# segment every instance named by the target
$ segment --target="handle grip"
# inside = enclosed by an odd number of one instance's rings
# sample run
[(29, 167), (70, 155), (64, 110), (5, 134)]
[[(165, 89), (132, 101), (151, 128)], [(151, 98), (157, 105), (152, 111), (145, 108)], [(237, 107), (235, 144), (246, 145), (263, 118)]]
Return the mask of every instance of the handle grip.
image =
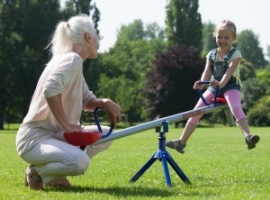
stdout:
[[(100, 133), (102, 133), (102, 129), (100, 125), (100, 123), (98, 119), (97, 112), (100, 108), (98, 106), (94, 111), (94, 116), (95, 122), (97, 126)], [(103, 137), (100, 138), (106, 138), (107, 137), (112, 133), (113, 129), (113, 124), (112, 126), (111, 124), (110, 129), (107, 134), (101, 136)]]
[[(216, 105), (216, 101), (218, 96), (219, 90), (219, 86), (216, 86), (216, 90), (213, 105), (214, 103), (214, 107)], [(205, 105), (209, 105), (206, 101), (202, 94), (200, 90), (197, 90), (197, 94), (198, 93), (200, 97), (203, 101)], [(203, 84), (210, 85), (210, 81), (199, 81), (199, 84)]]

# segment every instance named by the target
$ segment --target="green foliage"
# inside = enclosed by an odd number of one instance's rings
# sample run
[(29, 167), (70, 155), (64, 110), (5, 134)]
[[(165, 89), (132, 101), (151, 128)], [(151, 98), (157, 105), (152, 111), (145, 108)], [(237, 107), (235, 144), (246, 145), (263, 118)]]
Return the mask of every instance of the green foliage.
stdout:
[[(88, 170), (82, 175), (68, 178), (74, 186), (70, 188), (46, 188), (45, 191), (31, 191), (23, 185), (24, 173), (27, 165), (16, 153), (14, 142), (15, 140), (15, 131), (1, 131), (0, 150), (1, 170), (0, 193), (1, 199), (32, 199), (30, 200), (49, 199), (60, 200), (67, 199), (74, 200), (83, 199), (138, 200), (153, 200), (162, 199), (177, 200), (181, 199), (186, 200), (203, 200), (216, 199), (220, 200), (269, 199), (269, 154), (270, 128), (257, 128), (251, 127), (251, 132), (260, 135), (261, 139), (256, 148), (252, 150), (247, 150), (241, 131), (237, 127), (225, 128), (197, 128), (194, 134), (190, 139), (184, 155), (180, 154), (173, 150), (167, 149), (175, 161), (192, 183), (192, 185), (187, 185), (182, 181), (168, 163), (168, 166), (172, 187), (167, 187), (165, 182), (162, 164), (158, 159), (135, 183), (128, 182), (133, 176), (150, 158), (158, 149), (157, 141), (158, 137), (154, 129), (116, 140), (109, 149), (99, 154), (91, 160), (91, 164)], [(183, 129), (175, 129), (170, 127), (166, 137), (170, 139), (178, 138)]]
[[(252, 108), (248, 110), (248, 118), (250, 125), (257, 126), (266, 126), (270, 125), (270, 100), (269, 96), (270, 92), (269, 84), (270, 84), (269, 80), (270, 76), (269, 67), (267, 67), (267, 68), (259, 70), (256, 71), (257, 78), (256, 80), (252, 79), (254, 81), (249, 81), (249, 86), (251, 87), (248, 91), (246, 90), (244, 94), (244, 104), (243, 104), (246, 109), (250, 108)], [(254, 83), (256, 85), (251, 85)]]
[(242, 102), (242, 106), (244, 110), (248, 110), (255, 105), (258, 100), (266, 94), (266, 86), (264, 85), (259, 84), (258, 79), (256, 78), (251, 78), (243, 82), (242, 95), (243, 93)]
[(243, 58), (252, 63), (256, 69), (264, 68), (267, 63), (264, 57), (263, 51), (259, 43), (258, 36), (257, 36), (250, 30), (243, 30), (239, 35), (237, 39), (237, 46), (240, 51), (241, 51)]
[[(0, 129), (3, 129), (3, 123), (5, 119), (8, 122), (21, 122), (22, 118), (26, 115), (32, 95), (36, 86), (39, 77), (49, 59), (48, 51), (43, 51), (49, 42), (50, 36), (53, 32), (57, 23), (62, 19), (66, 20), (71, 16), (82, 11), (89, 14), (91, 9), (94, 9), (93, 17), (97, 27), (99, 16), (98, 10), (95, 6), (91, 7), (90, 0), (82, 0), (78, 1), (72, 0), (66, 2), (66, 8), (60, 10), (59, 0), (52, 0), (48, 1), (40, 0), (33, 0), (23, 1), (14, 0), (10, 1), (0, 1), (0, 32), (1, 36), (0, 41), (0, 73), (4, 78), (0, 87), (1, 96), (0, 103)], [(94, 67), (90, 70), (84, 70), (86, 78), (91, 79), (94, 87), (97, 87), (97, 82), (93, 77), (98, 73), (93, 73)], [(85, 62), (85, 66), (89, 66), (92, 62)]]
[(164, 39), (165, 37), (165, 31), (161, 28), (160, 28), (158, 24), (154, 22), (155, 23), (147, 24), (146, 26), (145, 37), (147, 40), (158, 39), (156, 38)]
[(131, 41), (143, 39), (145, 37), (145, 33), (143, 25), (143, 22), (140, 20), (135, 20), (134, 22), (128, 25), (122, 25), (119, 30), (117, 36), (117, 41)]
[(269, 60), (268, 64), (270, 64), (270, 45), (267, 45), (267, 50), (268, 62)]
[(261, 98), (260, 98), (248, 112), (247, 116), (248, 118), (248, 123), (252, 126), (270, 126), (270, 96), (265, 96)]
[(201, 57), (205, 57), (209, 51), (217, 47), (216, 43), (215, 38), (213, 35), (214, 29), (215, 29), (215, 25), (211, 22), (209, 21), (208, 23), (204, 23), (203, 25), (203, 29), (202, 34), (203, 35), (202, 40), (203, 45), (202, 54), (203, 56)]
[[(256, 71), (256, 74), (259, 84), (263, 85), (268, 86), (270, 85), (270, 66), (266, 67), (265, 69), (261, 69)], [(268, 90), (270, 90), (269, 86), (268, 88), (267, 86)]]
[(92, 0), (69, 0), (67, 1), (66, 2), (66, 6), (63, 12), (64, 16), (69, 17), (65, 19), (67, 19), (71, 16), (75, 15), (76, 14), (85, 14), (89, 16), (92, 16), (92, 19), (95, 25), (95, 29), (96, 29), (98, 36), (99, 34), (98, 24), (100, 20), (100, 14), (101, 14), (95, 3), (91, 4)]
[(165, 41), (162, 38), (162, 29), (158, 27), (156, 23), (152, 24), (147, 24), (146, 29), (140, 20), (135, 20), (134, 22), (128, 25), (124, 25), (120, 28), (115, 45), (107, 52), (101, 55), (98, 62), (101, 72), (99, 85), (97, 93), (99, 96), (111, 98), (121, 105), (123, 112), (128, 115), (129, 119), (133, 122), (139, 121), (146, 109), (142, 107), (141, 102), (143, 99), (140, 92), (144, 86), (145, 78), (145, 72), (149, 70), (152, 66), (152, 60), (154, 59), (157, 52), (161, 52), (165, 49), (166, 45)]
[(252, 65), (253, 64), (244, 59), (242, 59), (240, 63), (240, 77), (241, 81), (245, 81), (252, 78), (256, 78), (256, 74), (254, 66)]
[(166, 8), (167, 17), (166, 15), (166, 34), (169, 46), (178, 46), (182, 44), (189, 46), (194, 46), (199, 49), (202, 49), (202, 28), (201, 16), (198, 12), (198, 6), (199, 8), (198, 0), (171, 0)]
[(54, 27), (60, 16), (59, 10), (60, 6), (58, 0), (46, 1), (39, 0), (19, 1), (13, 0), (15, 1), (0, 1), (0, 8), (0, 29), (1, 37), (0, 41), (1, 45), (0, 50), (0, 71), (2, 76), (5, 77), (0, 87), (1, 95), (2, 96), (0, 104), (0, 129), (2, 129), (3, 118), (1, 121), (2, 116), (5, 116), (5, 120), (12, 121), (12, 122), (21, 121), (22, 116), (26, 114), (30, 99), (38, 79), (44, 66), (47, 61), (48, 55), (43, 49), (45, 48), (48, 41), (48, 37)]
[(137, 83), (131, 80), (126, 78), (124, 74), (120, 76), (116, 79), (111, 79), (102, 74), (100, 78), (99, 86), (98, 87), (101, 92), (106, 96), (102, 96), (105, 98), (107, 96), (109, 97), (115, 101), (120, 105), (121, 105), (122, 111), (123, 113), (127, 113), (131, 108), (133, 104), (136, 99), (137, 94), (138, 96), (138, 91), (133, 90), (135, 89)]
[(172, 48), (168, 48), (166, 52), (157, 54), (156, 58), (154, 62), (154, 67), (147, 72), (147, 80), (144, 87), (143, 91), (143, 95), (146, 99), (145, 102), (149, 117), (152, 119), (156, 117), (163, 117), (188, 110), (193, 108), (198, 99), (198, 95), (192, 89), (195, 80), (199, 80), (204, 68), (204, 60), (201, 59), (197, 48), (191, 47), (187, 47), (184, 45), (180, 45), (182, 46)]

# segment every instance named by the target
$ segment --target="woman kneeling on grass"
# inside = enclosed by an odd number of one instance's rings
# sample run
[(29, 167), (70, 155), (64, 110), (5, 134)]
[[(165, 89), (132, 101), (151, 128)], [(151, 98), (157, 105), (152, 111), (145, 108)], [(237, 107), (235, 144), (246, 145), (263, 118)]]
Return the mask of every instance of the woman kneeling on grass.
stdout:
[[(89, 90), (83, 75), (83, 63), (87, 58), (94, 59), (98, 56), (97, 49), (99, 40), (92, 21), (85, 15), (71, 17), (68, 22), (60, 22), (57, 26), (50, 44), (51, 48), (52, 57), (43, 72), (40, 78), (30, 104), (30, 108), (19, 129), (16, 138), (16, 145), (19, 156), (25, 161), (30, 164), (25, 173), (25, 183), (30, 189), (39, 190), (43, 189), (43, 184), (54, 186), (72, 186), (65, 176), (75, 176), (84, 173), (90, 164), (90, 158), (109, 147), (111, 142), (98, 145), (93, 148), (87, 146), (85, 152), (74, 146), (67, 143), (63, 136), (63, 132), (70, 133), (77, 131), (87, 132), (98, 131), (96, 126), (81, 126), (79, 122), (83, 110), (88, 111), (92, 111), (98, 107), (105, 109), (112, 125), (115, 127), (117, 122), (120, 121), (121, 111), (121, 107), (109, 99), (99, 99)], [(109, 127), (102, 127), (105, 135), (109, 131)]]

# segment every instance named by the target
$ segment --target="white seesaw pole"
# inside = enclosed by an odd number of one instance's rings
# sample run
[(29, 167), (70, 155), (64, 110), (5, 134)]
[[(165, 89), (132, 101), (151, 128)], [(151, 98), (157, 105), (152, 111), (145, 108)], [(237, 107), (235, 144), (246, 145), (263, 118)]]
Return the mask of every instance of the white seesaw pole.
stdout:
[(214, 112), (214, 111), (222, 109), (228, 109), (228, 105), (226, 104), (219, 104), (215, 105), (211, 104), (212, 105), (205, 106), (200, 108), (185, 112), (177, 114), (162, 118), (149, 122), (134, 126), (118, 131), (112, 133), (107, 137), (99, 140), (93, 144), (92, 145), (102, 144), (103, 143), (117, 139), (131, 135), (137, 133), (148, 130), (153, 128), (160, 127), (162, 126), (163, 122), (172, 123), (185, 120), (189, 118), (194, 116), (201, 115)]

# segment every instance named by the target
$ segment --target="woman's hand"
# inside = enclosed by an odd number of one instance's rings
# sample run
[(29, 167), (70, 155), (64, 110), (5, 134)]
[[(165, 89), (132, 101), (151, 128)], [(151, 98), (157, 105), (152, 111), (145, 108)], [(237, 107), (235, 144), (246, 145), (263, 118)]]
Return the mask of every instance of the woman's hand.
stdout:
[(65, 133), (69, 133), (78, 132), (82, 131), (81, 125), (70, 125), (66, 128)]
[(115, 129), (117, 122), (120, 122), (121, 120), (121, 107), (117, 104), (116, 103), (109, 99), (103, 99), (104, 103), (104, 109), (105, 109), (108, 116), (111, 124)]
[(111, 100), (107, 98), (102, 99), (98, 98), (92, 98), (87, 104), (86, 108), (88, 111), (92, 111), (97, 108), (101, 108), (105, 109), (106, 112), (109, 118), (110, 122), (114, 129), (116, 126), (117, 122), (120, 122), (121, 120), (121, 107), (117, 104)]

